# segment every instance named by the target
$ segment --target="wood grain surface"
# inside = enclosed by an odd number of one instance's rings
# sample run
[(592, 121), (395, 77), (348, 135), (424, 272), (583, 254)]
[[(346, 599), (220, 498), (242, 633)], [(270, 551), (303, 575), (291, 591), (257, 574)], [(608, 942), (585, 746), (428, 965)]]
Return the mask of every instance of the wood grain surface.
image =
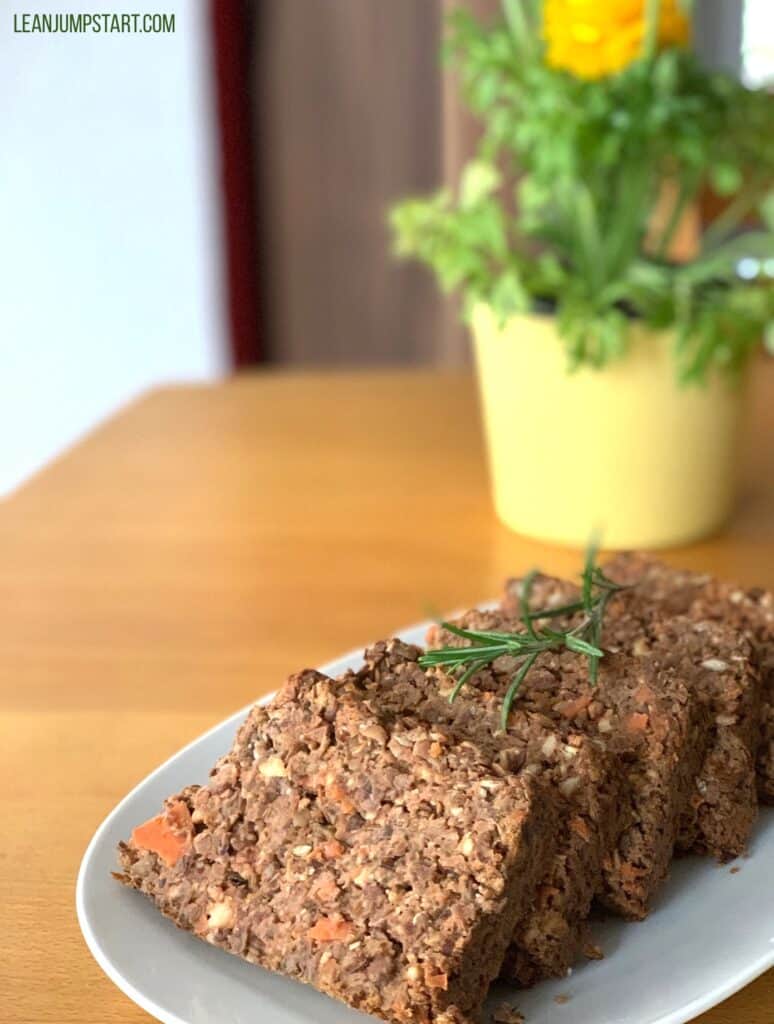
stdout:
[[(579, 554), (529, 542), (497, 524), (490, 504), (473, 380), (465, 375), (394, 373), (267, 373), (213, 386), (157, 390), (114, 418), (0, 506), (0, 766), (4, 785), (0, 854), (3, 894), (0, 936), (0, 1019), (11, 1024), (129, 1024), (150, 1019), (105, 979), (81, 940), (74, 912), (74, 885), (80, 858), (96, 826), (127, 791), (178, 748), (300, 667), (314, 665), (428, 615), (496, 595), (504, 576), (537, 564), (549, 571), (575, 573)], [(676, 563), (733, 577), (746, 584), (774, 585), (774, 366), (762, 363), (756, 376), (742, 498), (734, 523), (722, 536), (666, 556)], [(705, 1024), (773, 1024), (774, 974), (770, 973), (700, 1019)]]

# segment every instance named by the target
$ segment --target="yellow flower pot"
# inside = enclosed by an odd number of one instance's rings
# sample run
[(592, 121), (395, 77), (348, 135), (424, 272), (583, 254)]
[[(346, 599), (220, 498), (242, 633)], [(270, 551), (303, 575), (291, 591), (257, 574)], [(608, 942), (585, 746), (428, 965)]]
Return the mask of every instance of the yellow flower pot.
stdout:
[(474, 312), (473, 335), (497, 516), (516, 532), (543, 540), (582, 547), (596, 529), (601, 532), (604, 546), (618, 548), (653, 548), (686, 543), (716, 531), (729, 516), (735, 496), (738, 443), (742, 417), (744, 382), (713, 373), (705, 386), (678, 386), (668, 334), (656, 334), (633, 323), (627, 356), (601, 370), (583, 368), (571, 374), (567, 372), (565, 351), (552, 317), (539, 315), (513, 317), (502, 329), (485, 306)]

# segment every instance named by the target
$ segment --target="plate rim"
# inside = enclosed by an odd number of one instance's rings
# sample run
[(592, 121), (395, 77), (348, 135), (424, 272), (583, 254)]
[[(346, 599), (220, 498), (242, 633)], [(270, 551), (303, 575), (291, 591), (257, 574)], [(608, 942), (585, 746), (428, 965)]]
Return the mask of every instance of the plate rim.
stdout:
[[(235, 719), (242, 720), (253, 706), (269, 702), (277, 691), (273, 690), (232, 713), (183, 746), (140, 780), (111, 810), (97, 828), (87, 846), (80, 863), (75, 888), (75, 906), (78, 923), (88, 949), (101, 969), (117, 988), (142, 1009), (163, 1024), (191, 1024), (191, 1021), (165, 1010), (130, 982), (113, 963), (93, 932), (85, 904), (86, 876), (90, 862), (104, 835), (109, 829), (113, 821), (136, 793), (164, 771), (178, 758)], [(641, 1024), (684, 1024), (729, 998), (774, 966), (774, 937), (771, 938), (771, 950), (763, 953), (749, 965), (748, 969), (734, 974), (730, 979), (706, 991), (702, 996), (647, 1021), (643, 1020)], [(364, 646), (358, 646), (323, 664), (317, 671), (328, 674), (343, 662), (362, 657)], [(417, 622), (392, 634), (399, 638), (424, 630), (434, 621), (429, 619)], [(482, 602), (478, 607), (491, 606), (492, 602)]]

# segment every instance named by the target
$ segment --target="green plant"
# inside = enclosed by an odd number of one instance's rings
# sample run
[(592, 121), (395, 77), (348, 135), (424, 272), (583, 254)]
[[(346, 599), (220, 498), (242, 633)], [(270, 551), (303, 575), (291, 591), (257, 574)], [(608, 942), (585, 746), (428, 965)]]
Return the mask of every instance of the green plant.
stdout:
[[(771, 272), (774, 247), (774, 99), (765, 92), (749, 90), (726, 74), (706, 71), (690, 52), (674, 47), (658, 50), (649, 34), (641, 56), (616, 73), (589, 79), (549, 65), (540, 26), (540, 3), (504, 0), (504, 18), (487, 26), (460, 10), (450, 18), (445, 55), (457, 67), (466, 101), (481, 120), (483, 132), (476, 158), (464, 169), (457, 191), (401, 201), (390, 213), (397, 254), (421, 260), (433, 269), (444, 291), (460, 290), (466, 318), (479, 303), (487, 303), (501, 321), (545, 301), (554, 307), (571, 368), (584, 364), (601, 367), (624, 352), (632, 316), (654, 329), (673, 329), (678, 372), (682, 381), (701, 381), (712, 366), (739, 367), (774, 319), (774, 291)], [(684, 213), (709, 186), (728, 203), (704, 235), (700, 253), (688, 264), (669, 263), (670, 247)], [(655, 204), (669, 192), (672, 206), (657, 239), (649, 238)], [(757, 209), (763, 217), (764, 229), (738, 234), (743, 218)], [(739, 260), (760, 271), (752, 280), (738, 276)]]

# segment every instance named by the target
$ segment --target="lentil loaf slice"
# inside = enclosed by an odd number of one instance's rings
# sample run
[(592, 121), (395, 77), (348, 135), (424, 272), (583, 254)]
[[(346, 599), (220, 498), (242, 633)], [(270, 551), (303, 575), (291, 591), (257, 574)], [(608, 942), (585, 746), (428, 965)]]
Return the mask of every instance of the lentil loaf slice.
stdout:
[[(724, 862), (745, 852), (758, 811), (755, 762), (760, 739), (761, 701), (761, 677), (754, 648), (748, 636), (732, 625), (715, 618), (700, 617), (692, 598), (678, 573), (670, 586), (660, 571), (647, 581), (646, 565), (664, 567), (653, 560), (615, 562), (608, 568), (613, 578), (632, 587), (611, 599), (606, 611), (602, 640), (604, 646), (652, 663), (657, 678), (660, 668), (669, 669), (687, 685), (694, 699), (705, 702), (710, 720), (709, 746), (688, 803), (682, 815), (677, 841), (677, 849), (710, 854)], [(553, 586), (554, 601), (578, 598), (578, 591), (564, 583)], [(505, 604), (512, 614), (518, 606), (518, 582), (513, 580)], [(550, 578), (543, 578), (536, 598), (543, 601), (552, 590)]]
[(425, 672), (418, 663), (422, 648), (393, 639), (375, 644), (365, 651), (365, 666), (352, 678), (383, 707), (399, 715), (409, 713), (450, 731), (458, 742), (473, 742), (507, 771), (540, 777), (557, 792), (562, 823), (557, 850), (546, 866), (531, 912), (517, 925), (502, 973), (526, 986), (546, 976), (563, 977), (578, 957), (586, 938), (586, 921), (592, 901), (601, 884), (603, 859), (624, 826), (625, 808), (620, 799), (621, 789), (614, 762), (599, 742), (573, 730), (562, 736), (547, 717), (515, 708), (510, 715), (508, 730), (501, 730), (499, 692), (474, 686), (463, 688), (452, 705), (448, 700), (453, 684), (448, 676), (435, 670)]
[(621, 582), (635, 582), (650, 600), (664, 606), (673, 614), (684, 614), (699, 620), (725, 623), (752, 642), (756, 664), (761, 674), (760, 731), (757, 755), (757, 783), (759, 800), (774, 804), (774, 594), (758, 587), (746, 588), (702, 574), (676, 569), (648, 555), (637, 553), (625, 553), (615, 557), (604, 567), (611, 577)]
[[(615, 761), (623, 789), (622, 801), (628, 822), (604, 856), (600, 901), (627, 918), (640, 919), (647, 915), (652, 898), (667, 876), (682, 817), (688, 805), (709, 742), (710, 724), (706, 704), (696, 699), (671, 668), (661, 668), (656, 662), (609, 649), (600, 663), (597, 685), (590, 684), (587, 659), (567, 650), (542, 653), (522, 686), (516, 704), (520, 710), (540, 714), (549, 719), (564, 738), (579, 732), (598, 742)], [(475, 630), (517, 631), (524, 629), (519, 617), (506, 609), (488, 611), (472, 610), (455, 621), (459, 627)], [(470, 686), (503, 694), (520, 662), (511, 656), (503, 656), (471, 677)], [(463, 645), (468, 642), (446, 631), (432, 631), (429, 641), (432, 646)], [(569, 587), (557, 580), (555, 604), (565, 603)], [(535, 597), (552, 585), (546, 577), (537, 582)]]
[(138, 827), (120, 848), (121, 881), (142, 891), (180, 927), (247, 960), (312, 985), (358, 1009), (398, 1023), (464, 1022), (477, 1016), (491, 980), (497, 975), (517, 921), (527, 910), (543, 865), (553, 849), (556, 818), (539, 781), (505, 772), (473, 745), (457, 745), (444, 731), (409, 716), (387, 716), (353, 688), (309, 670), (291, 678), (270, 705), (253, 708), (229, 752), (217, 763), (207, 784), (170, 797), (159, 817)]

